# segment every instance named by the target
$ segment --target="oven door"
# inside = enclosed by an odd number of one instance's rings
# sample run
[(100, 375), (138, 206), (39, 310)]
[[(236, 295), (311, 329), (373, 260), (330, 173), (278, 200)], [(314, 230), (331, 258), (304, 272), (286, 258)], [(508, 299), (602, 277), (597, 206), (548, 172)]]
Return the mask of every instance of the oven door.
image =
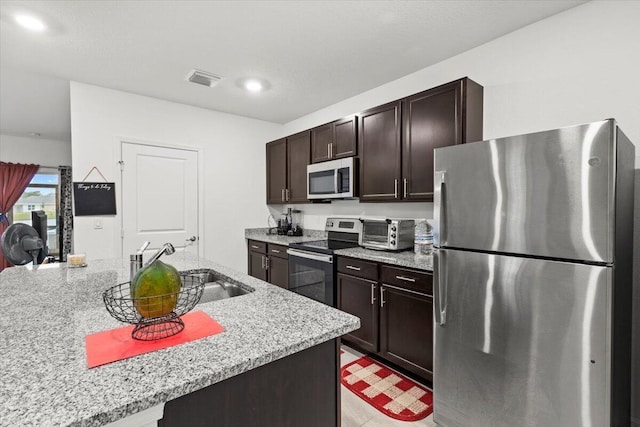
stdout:
[(323, 303), (335, 307), (334, 276), (334, 256), (295, 249), (288, 249), (287, 252), (289, 256), (289, 290)]

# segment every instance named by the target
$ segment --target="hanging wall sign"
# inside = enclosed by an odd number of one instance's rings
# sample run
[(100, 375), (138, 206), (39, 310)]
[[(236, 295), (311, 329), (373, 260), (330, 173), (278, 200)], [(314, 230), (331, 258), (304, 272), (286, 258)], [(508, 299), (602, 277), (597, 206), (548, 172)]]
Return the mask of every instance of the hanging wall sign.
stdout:
[(75, 214), (77, 216), (106, 215), (116, 215), (115, 182), (73, 182)]

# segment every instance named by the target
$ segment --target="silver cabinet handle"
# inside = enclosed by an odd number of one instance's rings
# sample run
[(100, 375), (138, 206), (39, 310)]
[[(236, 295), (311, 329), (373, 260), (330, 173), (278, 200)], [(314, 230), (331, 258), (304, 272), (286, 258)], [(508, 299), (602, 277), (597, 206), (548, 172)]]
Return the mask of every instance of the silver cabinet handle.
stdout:
[(281, 192), (281, 199), (284, 203), (285, 199), (285, 189), (283, 188)]
[(265, 265), (264, 269), (267, 270), (269, 269), (269, 258), (266, 256), (264, 256), (265, 260)]
[(272, 249), (271, 252), (276, 253), (280, 253), (280, 251), (275, 249)]
[[(288, 255), (307, 259), (324, 262), (325, 263), (333, 263), (333, 255), (327, 255), (305, 251), (294, 249), (287, 249), (287, 253)], [(290, 260), (291, 262), (291, 257)]]
[(360, 267), (350, 266), (352, 265), (347, 265), (346, 268), (351, 270), (360, 271), (361, 271), (361, 268)]
[[(443, 277), (445, 272), (441, 265), (444, 257), (444, 251), (440, 249), (433, 252), (433, 269), (435, 284), (433, 288), (434, 296), (434, 320), (437, 325), (442, 326), (446, 324), (446, 278)], [(445, 284), (445, 289), (441, 288), (443, 283)], [(443, 303), (443, 298), (445, 299)]]
[(261, 257), (261, 268), (264, 269), (265, 269), (265, 257), (263, 254)]
[(252, 248), (256, 249), (260, 249), (260, 247), (256, 245), (251, 245)]
[(416, 279), (403, 276), (396, 276), (395, 275), (396, 279), (409, 282), (415, 283), (416, 281)]
[(327, 147), (327, 158), (330, 159), (331, 157), (331, 153), (330, 148), (331, 144), (328, 144)]
[(290, 191), (287, 187), (286, 191), (285, 189), (286, 201), (289, 201), (290, 199)]
[(405, 179), (403, 179), (403, 185), (404, 189), (403, 194), (404, 192), (404, 198), (407, 198), (408, 194), (407, 185), (408, 187), (408, 181), (405, 177)]
[(444, 223), (445, 219), (445, 209), (444, 207), (445, 199), (444, 199), (446, 171), (434, 171), (434, 192), (433, 196), (434, 204), (433, 219), (434, 221), (432, 229), (433, 239), (433, 243), (435, 247), (439, 247), (445, 243)]
[(385, 303), (384, 296), (385, 288), (381, 286), (380, 291), (380, 307), (383, 308)]
[(394, 179), (394, 198), (398, 199), (398, 180), (396, 179)]
[(406, 288), (400, 287), (395, 286), (384, 283), (384, 287), (387, 288), (393, 289), (401, 292), (413, 294), (427, 297), (432, 298), (429, 294), (412, 290)]
[(333, 158), (333, 143), (330, 143), (329, 146), (330, 158)]
[(375, 297), (375, 292), (376, 286), (375, 284), (371, 284), (371, 305), (374, 305), (375, 303), (376, 298)]

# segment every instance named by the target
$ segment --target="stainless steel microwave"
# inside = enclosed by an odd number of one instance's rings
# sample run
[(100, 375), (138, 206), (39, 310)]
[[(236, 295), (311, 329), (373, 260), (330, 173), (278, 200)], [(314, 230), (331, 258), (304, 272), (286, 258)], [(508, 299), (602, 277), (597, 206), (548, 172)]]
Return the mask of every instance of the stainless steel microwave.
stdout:
[(307, 166), (307, 198), (310, 200), (315, 200), (345, 198), (352, 198), (356, 196), (355, 188), (355, 161), (353, 157), (349, 157), (320, 163), (312, 164)]

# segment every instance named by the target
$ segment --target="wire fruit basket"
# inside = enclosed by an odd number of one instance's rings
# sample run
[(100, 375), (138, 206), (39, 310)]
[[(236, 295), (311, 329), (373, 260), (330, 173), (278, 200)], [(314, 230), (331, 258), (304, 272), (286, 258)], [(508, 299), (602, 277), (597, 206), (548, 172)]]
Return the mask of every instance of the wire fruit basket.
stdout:
[(117, 320), (135, 325), (131, 335), (135, 339), (143, 341), (151, 341), (166, 338), (180, 333), (185, 326), (181, 316), (192, 310), (199, 301), (202, 295), (205, 283), (203, 279), (197, 276), (186, 273), (179, 273), (182, 285), (179, 291), (162, 295), (134, 298), (131, 294), (130, 282), (121, 283), (106, 290), (103, 294), (103, 301), (109, 313)]

